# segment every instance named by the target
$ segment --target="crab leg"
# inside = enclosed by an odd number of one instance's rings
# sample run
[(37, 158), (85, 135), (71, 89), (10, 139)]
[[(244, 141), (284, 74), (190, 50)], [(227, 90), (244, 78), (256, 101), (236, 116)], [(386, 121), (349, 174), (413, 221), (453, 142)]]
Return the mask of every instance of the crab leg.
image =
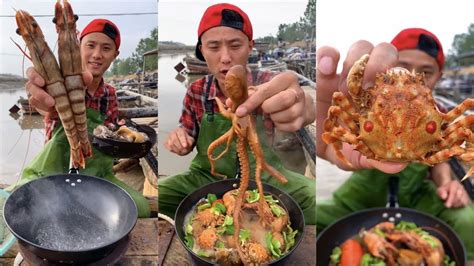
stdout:
[(454, 146), (454, 147), (448, 149), (444, 149), (440, 151), (439, 151), (432, 155), (426, 158), (423, 162), (427, 163), (431, 165), (437, 164), (448, 160), (450, 157), (455, 156), (462, 155), (460, 154), (464, 153), (464, 149), (458, 146)]
[(474, 123), (474, 115), (468, 115), (453, 123), (448, 126), (444, 132), (445, 135), (449, 135), (450, 134), (459, 128), (463, 128), (461, 127), (467, 128), (471, 128), (471, 127)]
[(462, 144), (472, 133), (469, 129), (463, 128), (457, 128), (457, 129), (449, 134), (443, 138), (439, 145), (440, 148), (443, 149), (456, 145), (458, 146)]
[(474, 99), (469, 98), (465, 100), (460, 104), (447, 113), (445, 117), (445, 120), (449, 122), (453, 121), (455, 119), (461, 115), (467, 110), (471, 108), (474, 108)]
[[(468, 137), (468, 138), (466, 142), (466, 151), (458, 157), (460, 159), (466, 162), (470, 162), (474, 161), (474, 134), (471, 133)], [(462, 177), (461, 182), (468, 178), (469, 177), (473, 174), (474, 174), (474, 165), (471, 164), (470, 168), (463, 178)]]
[(353, 121), (359, 121), (359, 116), (355, 109), (344, 94), (340, 92), (335, 92), (337, 93), (334, 93), (332, 101), (334, 106), (338, 106), (342, 109), (339, 115), (339, 119), (350, 129), (352, 133), (356, 134), (359, 130), (359, 129), (358, 125)]
[(21, 35), (27, 46), (35, 68), (38, 73), (44, 78), (46, 85), (46, 91), (55, 99), (55, 106), (64, 129), (70, 148), (71, 156), (74, 167), (80, 166), (84, 167), (84, 157), (81, 150), (77, 136), (77, 132), (68, 96), (58, 64), (51, 50), (45, 40), (41, 29), (33, 17), (25, 11), (19, 10), (16, 14), (16, 20), (18, 27), (17, 33)]
[(329, 116), (326, 120), (324, 124), (325, 131), (329, 131), (332, 128), (338, 125), (337, 121), (339, 120), (343, 122), (350, 129), (352, 133), (356, 134), (359, 129), (358, 125), (354, 122), (359, 119), (356, 113), (357, 113), (345, 95), (340, 92), (336, 92), (333, 96), (333, 104), (328, 111)]
[(65, 85), (68, 95), (74, 116), (74, 119), (78, 133), (78, 137), (83, 154), (85, 158), (92, 156), (92, 149), (89, 141), (86, 122), (85, 89), (82, 79), (82, 68), (79, 42), (76, 33), (76, 23), (78, 16), (74, 14), (71, 6), (67, 0), (63, 0), (64, 6), (61, 5), (60, 0), (57, 0), (55, 7), (55, 17), (54, 21), (58, 32), (58, 49), (59, 61), (62, 73), (65, 80)]

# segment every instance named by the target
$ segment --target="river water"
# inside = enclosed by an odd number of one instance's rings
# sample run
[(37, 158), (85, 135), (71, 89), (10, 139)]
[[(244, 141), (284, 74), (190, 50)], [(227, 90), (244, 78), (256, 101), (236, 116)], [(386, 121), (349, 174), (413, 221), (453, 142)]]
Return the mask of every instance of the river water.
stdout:
[[(180, 82), (176, 77), (178, 73), (173, 67), (181, 61), (185, 54), (174, 54), (172, 55), (161, 55), (158, 60), (159, 78), (159, 82), (158, 86), (159, 90), (159, 126), (158, 143), (159, 171), (160, 175), (172, 175), (187, 170), (195, 153), (194, 151), (186, 156), (179, 156), (168, 151), (164, 146), (165, 141), (170, 132), (178, 126), (179, 117), (181, 116), (182, 104), (186, 91), (186, 87), (189, 81), (187, 80)], [(194, 80), (199, 77), (193, 77)]]
[(16, 115), (12, 114), (8, 111), (18, 100), (21, 96), (26, 98), (25, 88), (19, 87), (4, 90), (0, 90), (0, 178), (0, 183), (7, 184), (13, 184), (19, 177), (24, 165), (31, 161), (34, 157), (41, 150), (44, 145), (44, 132), (43, 128), (42, 117), (38, 115), (21, 114), (21, 112)]

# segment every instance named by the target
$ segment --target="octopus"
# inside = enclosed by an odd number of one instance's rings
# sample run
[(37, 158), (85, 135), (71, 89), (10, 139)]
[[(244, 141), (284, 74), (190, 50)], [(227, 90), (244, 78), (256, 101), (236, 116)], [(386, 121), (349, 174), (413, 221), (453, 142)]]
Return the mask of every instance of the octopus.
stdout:
[(332, 105), (328, 111), (328, 116), (324, 123), (323, 141), (327, 144), (333, 145), (339, 159), (349, 166), (352, 166), (341, 152), (343, 143), (349, 143), (365, 157), (381, 161), (402, 162), (417, 162), (432, 166), (445, 161), (454, 156), (471, 165), (463, 180), (470, 176), (474, 173), (474, 139), (471, 129), (474, 123), (474, 115), (461, 116), (464, 112), (474, 106), (474, 99), (467, 99), (446, 114), (439, 111), (436, 105), (430, 88), (425, 85), (424, 75), (398, 67), (390, 69), (385, 73), (377, 73), (375, 81), (375, 85), (367, 89), (362, 89), (362, 83), (365, 67), (369, 59), (369, 55), (363, 55), (353, 66), (348, 75), (347, 82), (349, 97), (340, 92), (334, 92), (332, 100)]
[[(227, 152), (233, 139), (236, 138), (236, 147), (241, 169), (241, 180), (237, 195), (234, 199), (228, 198), (232, 204), (231, 210), (232, 210), (235, 229), (234, 237), (238, 243), (240, 227), (239, 219), (241, 211), (245, 204), (246, 193), (250, 177), (250, 165), (247, 151), (247, 147), (250, 147), (250, 152), (254, 155), (256, 163), (255, 179), (260, 197), (257, 206), (257, 212), (263, 223), (270, 227), (276, 218), (272, 213), (268, 203), (265, 201), (261, 176), (263, 170), (267, 171), (268, 173), (282, 183), (288, 182), (284, 175), (279, 172), (265, 161), (264, 154), (259, 141), (257, 133), (255, 117), (252, 115), (247, 115), (243, 117), (237, 117), (235, 111), (239, 105), (243, 103), (248, 97), (248, 91), (256, 88), (247, 86), (247, 73), (244, 67), (240, 65), (235, 65), (228, 70), (225, 79), (224, 94), (231, 99), (233, 104), (231, 108), (226, 108), (222, 102), (216, 97), (216, 101), (220, 113), (226, 118), (232, 121), (232, 127), (223, 135), (210, 144), (207, 152), (211, 167), (211, 172), (214, 176), (227, 177), (216, 172), (214, 163)], [(259, 260), (262, 256), (256, 254), (260, 254), (260, 247), (251, 245), (252, 249), (246, 248), (245, 250), (237, 243), (237, 249), (242, 261), (246, 264), (254, 263)], [(216, 156), (213, 153), (216, 148), (226, 142), (226, 149)], [(256, 256), (250, 256), (248, 252), (255, 252)], [(224, 197), (224, 205), (226, 200)]]

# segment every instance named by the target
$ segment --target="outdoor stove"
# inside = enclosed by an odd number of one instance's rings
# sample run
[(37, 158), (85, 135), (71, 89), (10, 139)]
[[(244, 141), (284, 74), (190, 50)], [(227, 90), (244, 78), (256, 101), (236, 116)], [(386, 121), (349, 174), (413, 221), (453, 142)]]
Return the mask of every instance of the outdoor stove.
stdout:
[[(57, 266), (68, 265), (73, 265), (75, 264), (67, 263), (55, 262), (51, 262), (36, 255), (25, 247), (21, 242), (18, 242), (19, 252), (15, 260), (15, 266), (20, 265), (22, 260), (26, 262), (30, 265), (35, 265), (48, 266), (53, 265)], [(91, 266), (112, 265), (116, 263), (123, 257), (127, 250), (130, 242), (130, 237), (127, 237), (123, 239), (111, 253), (105, 257), (95, 262), (90, 263), (85, 266)]]

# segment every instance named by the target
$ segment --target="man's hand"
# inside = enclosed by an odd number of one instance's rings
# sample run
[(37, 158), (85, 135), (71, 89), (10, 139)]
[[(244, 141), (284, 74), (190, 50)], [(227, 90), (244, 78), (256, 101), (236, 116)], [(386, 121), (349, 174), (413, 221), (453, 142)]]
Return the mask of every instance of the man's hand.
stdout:
[[(28, 68), (26, 73), (28, 78), (28, 80), (25, 86), (29, 100), (30, 105), (34, 106), (38, 111), (41, 114), (50, 118), (57, 118), (57, 113), (54, 107), (55, 101), (53, 97), (48, 94), (45, 90), (46, 82), (33, 67)], [(92, 82), (92, 74), (89, 72), (83, 72), (83, 79), (85, 86), (86, 86)]]
[(445, 206), (448, 208), (455, 208), (462, 207), (466, 205), (470, 202), (469, 196), (464, 188), (461, 183), (457, 180), (453, 180), (451, 176), (451, 169), (449, 163), (444, 162), (434, 165), (431, 169), (431, 178), (437, 187), (437, 193), (442, 200), (445, 201)]
[(277, 75), (269, 81), (258, 86), (256, 91), (250, 95), (248, 99), (237, 108), (236, 115), (242, 117), (251, 113), (260, 106), (264, 114), (270, 117), (276, 128), (283, 131), (292, 132), (296, 131), (315, 120), (315, 107), (311, 95), (305, 94), (303, 90), (299, 85), (296, 74), (292, 72), (284, 72)]
[(461, 183), (457, 180), (450, 180), (450, 181), (442, 185), (437, 188), (437, 193), (440, 197), (445, 203), (446, 208), (457, 208), (466, 206), (470, 201), (469, 196), (464, 188)]
[(321, 138), (324, 128), (323, 124), (327, 116), (329, 107), (332, 105), (332, 96), (334, 92), (341, 91), (348, 97), (348, 92), (346, 80), (351, 67), (363, 54), (370, 54), (370, 58), (366, 66), (363, 79), (363, 88), (366, 89), (374, 84), (375, 76), (377, 72), (384, 72), (397, 63), (398, 55), (396, 48), (390, 44), (386, 43), (382, 43), (374, 47), (370, 42), (364, 41), (358, 41), (351, 46), (344, 62), (342, 72), (337, 75), (337, 66), (339, 62), (340, 56), (339, 52), (334, 48), (325, 46), (318, 49), (317, 54), (317, 71), (316, 75), (317, 79), (316, 101), (317, 145), (317, 155), (322, 158), (334, 163), (340, 168), (344, 170), (355, 170), (367, 168), (375, 168), (387, 173), (397, 173), (404, 169), (407, 165), (406, 163), (398, 163), (382, 162), (366, 158), (348, 144), (344, 143), (342, 151), (344, 155), (352, 165), (352, 167), (347, 166), (336, 156), (335, 151), (332, 145), (328, 146)]
[(194, 142), (195, 142), (194, 138), (189, 135), (184, 128), (177, 128), (171, 132), (168, 136), (166, 141), (164, 145), (166, 149), (181, 156), (187, 155), (187, 154), (191, 152), (194, 146)]

